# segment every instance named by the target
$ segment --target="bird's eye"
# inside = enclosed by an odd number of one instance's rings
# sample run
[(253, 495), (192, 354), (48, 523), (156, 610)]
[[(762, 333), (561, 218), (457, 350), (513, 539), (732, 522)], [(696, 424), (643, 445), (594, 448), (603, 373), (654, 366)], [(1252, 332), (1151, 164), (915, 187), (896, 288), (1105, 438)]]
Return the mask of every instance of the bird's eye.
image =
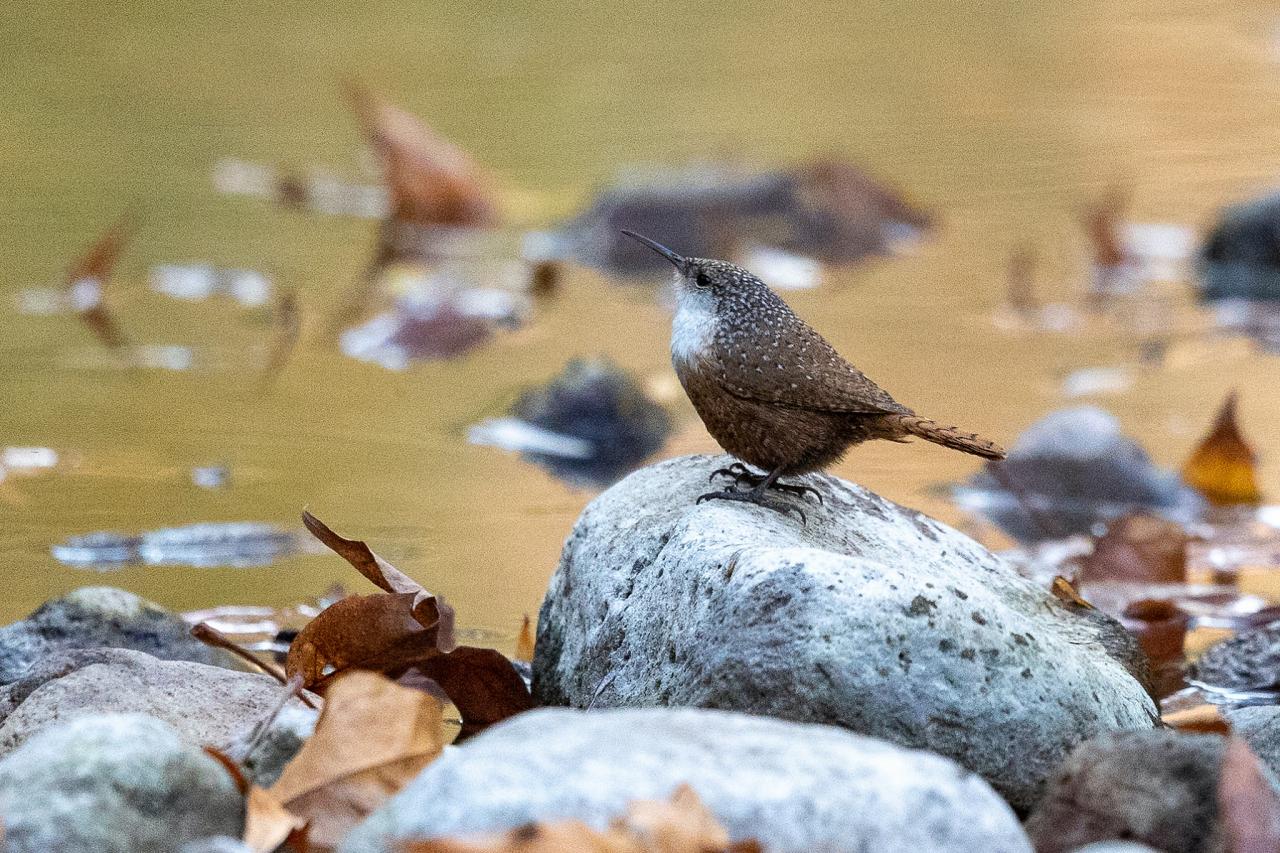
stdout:
[(702, 288), (706, 288), (711, 286), (711, 279), (705, 271), (699, 271), (695, 277), (695, 286)]

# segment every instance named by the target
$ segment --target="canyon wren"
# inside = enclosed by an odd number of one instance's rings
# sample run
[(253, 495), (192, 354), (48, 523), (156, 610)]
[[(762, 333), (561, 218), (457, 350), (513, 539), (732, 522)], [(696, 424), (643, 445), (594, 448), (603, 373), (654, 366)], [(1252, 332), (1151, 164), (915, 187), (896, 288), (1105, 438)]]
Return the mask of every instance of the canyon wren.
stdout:
[(904, 442), (915, 437), (990, 460), (1004, 459), (1005, 451), (994, 443), (915, 414), (856, 369), (755, 275), (731, 263), (683, 256), (635, 232), (621, 232), (666, 258), (675, 267), (678, 304), (672, 327), (671, 352), (675, 372), (709, 433), (724, 450), (763, 473), (756, 473), (739, 463), (712, 473), (734, 479), (724, 490), (701, 495), (697, 500), (727, 500), (754, 503), (783, 513), (797, 508), (768, 499), (768, 491), (822, 497), (813, 487), (780, 483), (778, 478), (821, 470), (839, 460), (852, 446), (874, 439)]

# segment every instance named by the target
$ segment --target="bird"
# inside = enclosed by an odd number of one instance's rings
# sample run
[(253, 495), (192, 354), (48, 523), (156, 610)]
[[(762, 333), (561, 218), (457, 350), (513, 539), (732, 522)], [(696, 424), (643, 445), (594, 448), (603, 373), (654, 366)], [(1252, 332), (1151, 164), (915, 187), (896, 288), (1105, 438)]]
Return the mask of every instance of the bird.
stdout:
[(780, 478), (820, 471), (840, 460), (851, 447), (875, 439), (903, 442), (918, 438), (989, 460), (1003, 460), (1006, 452), (995, 443), (919, 415), (896, 400), (847, 361), (759, 278), (736, 264), (720, 260), (686, 257), (636, 232), (621, 232), (667, 259), (674, 267), (678, 307), (673, 318), (670, 351), (676, 375), (709, 433), (724, 450), (741, 461), (712, 473), (711, 479), (725, 475), (733, 480), (721, 490), (700, 495), (696, 503), (712, 500), (748, 502), (781, 512), (796, 511), (804, 522), (804, 512), (790, 503), (774, 500), (769, 493), (823, 498), (812, 486), (780, 482)]

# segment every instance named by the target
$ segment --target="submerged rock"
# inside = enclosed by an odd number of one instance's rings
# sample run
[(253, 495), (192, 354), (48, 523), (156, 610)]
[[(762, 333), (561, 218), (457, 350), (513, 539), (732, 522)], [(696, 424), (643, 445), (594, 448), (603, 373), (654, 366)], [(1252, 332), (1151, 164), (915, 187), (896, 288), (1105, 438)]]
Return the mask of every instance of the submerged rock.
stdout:
[(1081, 745), (1064, 763), (1025, 826), (1038, 853), (1066, 853), (1091, 842), (1118, 840), (1140, 841), (1166, 853), (1210, 853), (1217, 832), (1218, 816), (1217, 788), (1226, 740), (1218, 735), (1187, 735), (1168, 730), (1107, 735)]
[[(167, 723), (188, 743), (226, 748), (253, 727), (279, 699), (283, 688), (270, 677), (183, 661), (163, 661), (143, 653), (122, 649), (93, 649), (62, 653), (42, 659), (21, 679), (0, 689), (0, 755), (10, 752), (56, 722), (108, 713), (143, 713)], [(254, 754), (270, 765), (278, 760), (264, 753)], [(316, 714), (293, 700), (300, 713)]]
[(226, 769), (196, 746), (186, 743), (166, 724), (140, 714), (113, 714), (76, 720), (48, 730), (0, 761), (0, 810), (4, 815), (4, 849), (10, 853), (169, 853), (191, 840), (221, 835), (239, 837), (244, 823), (243, 799)]
[(1189, 678), (1204, 688), (1237, 700), (1249, 699), (1274, 701), (1280, 698), (1280, 621), (1274, 621), (1251, 630), (1241, 632), (1210, 647), (1187, 669)]
[(468, 437), (473, 443), (489, 444), (522, 452), (522, 457), (549, 470), (554, 475), (575, 484), (608, 485), (660, 450), (671, 430), (671, 419), (661, 405), (649, 399), (636, 381), (606, 358), (572, 359), (555, 379), (545, 386), (525, 392), (513, 406), (511, 418), (491, 419), (473, 427)]
[(1017, 539), (1029, 542), (1094, 531), (1094, 526), (1135, 510), (1148, 510), (1174, 520), (1185, 521), (1196, 517), (1203, 510), (1203, 499), (1174, 473), (1156, 467), (1140, 444), (1122, 433), (1119, 422), (1110, 413), (1090, 406), (1056, 411), (1030, 426), (1019, 438), (997, 471), (990, 466), (954, 492), (959, 505), (983, 514)]
[(822, 726), (806, 726), (744, 715), (693, 709), (656, 709), (580, 712), (545, 708), (527, 713), (490, 729), (456, 749), (449, 750), (349, 836), (340, 848), (343, 853), (393, 853), (401, 840), (514, 828), (532, 821), (579, 819), (601, 827), (637, 799), (665, 799), (680, 784), (689, 784), (736, 840), (755, 839), (772, 852), (911, 850), (934, 853), (1020, 853), (1031, 850), (1012, 812), (981, 779), (940, 757)]
[(746, 173), (722, 167), (706, 167), (670, 174), (649, 183), (618, 186), (602, 193), (590, 208), (563, 228), (556, 241), (568, 247), (568, 254), (581, 263), (628, 275), (670, 272), (663, 259), (621, 236), (620, 229), (635, 230), (690, 257), (729, 258), (742, 247), (765, 246), (814, 257), (828, 263), (848, 263), (889, 250), (894, 242), (929, 228), (932, 217), (856, 166), (836, 160), (823, 160), (788, 169), (762, 173)]
[(239, 664), (227, 653), (204, 645), (190, 635), (190, 627), (179, 616), (130, 592), (110, 587), (84, 587), (47, 602), (22, 621), (0, 628), (0, 684), (8, 684), (23, 676), (34, 662), (60, 651), (103, 647), (131, 649), (169, 660), (181, 660), (237, 668)]
[(582, 707), (686, 705), (737, 710), (801, 721), (828, 723), (948, 756), (983, 776), (1019, 809), (1031, 806), (1045, 778), (1076, 743), (1107, 730), (1151, 728), (1156, 708), (1142, 687), (1107, 647), (1134, 646), (1123, 627), (1101, 614), (1081, 618), (974, 541), (931, 519), (833, 477), (811, 476), (804, 481), (824, 494), (824, 505), (805, 504), (808, 524), (767, 509), (736, 503), (695, 503), (711, 471), (732, 461), (727, 457), (694, 456), (670, 460), (635, 473), (587, 506), (566, 545), (539, 616), (533, 688), (542, 704)]
[(1262, 197), (1225, 208), (1206, 240), (1202, 252), (1201, 275), (1201, 297), (1206, 300), (1238, 299), (1271, 301), (1280, 300), (1280, 193), (1272, 193)]

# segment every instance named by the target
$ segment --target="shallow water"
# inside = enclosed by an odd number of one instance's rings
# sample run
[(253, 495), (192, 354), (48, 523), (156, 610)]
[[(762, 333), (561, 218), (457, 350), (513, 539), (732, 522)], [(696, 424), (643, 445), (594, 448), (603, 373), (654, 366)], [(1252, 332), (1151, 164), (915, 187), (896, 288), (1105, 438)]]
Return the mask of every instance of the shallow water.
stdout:
[[(1007, 329), (994, 322), (1013, 248), (1031, 243), (1041, 258), (1036, 283), (1046, 298), (1073, 303), (1089, 277), (1077, 212), (1115, 182), (1132, 189), (1132, 219), (1204, 227), (1221, 204), (1254, 194), (1280, 177), (1280, 18), (1267, 4), (1182, 2), (791, 4), (374, 3), (342, 11), (304, 3), (7, 3), (0, 12), (0, 257), (0, 446), (53, 447), (61, 462), (0, 481), (0, 554), (8, 573), (0, 618), (18, 617), (49, 596), (86, 583), (116, 583), (176, 608), (299, 601), (340, 580), (358, 590), (362, 582), (336, 558), (304, 556), (257, 568), (132, 567), (102, 576), (56, 563), (51, 545), (94, 530), (140, 531), (207, 521), (294, 523), (303, 506), (374, 548), (457, 606), (461, 624), (514, 634), (523, 612), (535, 612), (563, 539), (591, 492), (568, 487), (511, 454), (465, 443), (467, 425), (503, 411), (523, 386), (552, 378), (572, 355), (604, 353), (668, 395), (680, 425), (663, 456), (714, 448), (675, 387), (666, 354), (669, 314), (651, 290), (621, 287), (578, 269), (529, 325), (462, 359), (393, 372), (341, 356), (322, 336), (323, 316), (365, 263), (375, 230), (370, 220), (309, 215), (215, 192), (210, 175), (222, 157), (319, 169), (361, 181), (359, 136), (337, 83), (353, 74), (426, 119), (493, 171), (520, 226), (542, 228), (577, 209), (619, 167), (725, 156), (766, 167), (833, 152), (865, 165), (940, 214), (941, 229), (908, 255), (831, 273), (822, 288), (787, 296), (847, 356), (909, 406), (1006, 442), (1047, 411), (1070, 402), (1096, 402), (1114, 411), (1165, 466), (1180, 463), (1230, 387), (1241, 389), (1243, 425), (1263, 453), (1263, 489), (1280, 496), (1280, 362), (1241, 339), (1208, 335), (1209, 315), (1192, 305), (1185, 279), (1155, 284), (1149, 328), (1176, 331), (1163, 367), (1136, 364), (1142, 337), (1127, 320), (1094, 321), (1070, 335)], [(57, 283), (68, 262), (125, 210), (137, 211), (141, 230), (124, 255), (108, 297), (133, 341), (191, 347), (191, 370), (122, 369), (72, 317), (20, 315), (14, 303), (21, 290)], [(255, 382), (270, 341), (266, 316), (227, 300), (182, 303), (146, 289), (151, 266), (197, 262), (260, 271), (301, 295), (303, 340), (271, 391)], [(977, 462), (935, 447), (884, 445), (858, 449), (836, 472), (954, 523), (965, 519), (933, 486), (970, 475)], [(194, 486), (190, 469), (221, 464), (231, 473), (224, 488)], [(1092, 387), (1088, 375), (1067, 386), (1087, 393), (1067, 400), (1063, 384), (1078, 369), (1115, 367)]]

